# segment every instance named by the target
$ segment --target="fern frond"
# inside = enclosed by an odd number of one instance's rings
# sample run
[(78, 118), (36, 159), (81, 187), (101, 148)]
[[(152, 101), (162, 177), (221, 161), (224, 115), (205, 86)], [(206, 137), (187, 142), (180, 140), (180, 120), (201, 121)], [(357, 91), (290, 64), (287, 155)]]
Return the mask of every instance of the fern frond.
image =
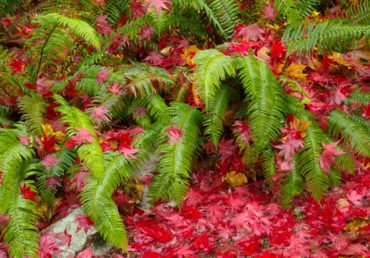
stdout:
[(174, 85), (174, 81), (170, 76), (168, 72), (161, 68), (147, 65), (145, 64), (136, 64), (124, 70), (123, 73), (124, 77), (127, 78), (128, 82), (125, 86), (135, 97), (139, 95), (143, 96), (147, 95), (149, 96), (153, 95), (157, 93), (157, 86), (153, 85), (156, 83), (161, 87), (167, 89)]
[(241, 23), (241, 21), (238, 16), (240, 11), (240, 8), (237, 1), (233, 0), (213, 0), (209, 5), (212, 10), (217, 18), (218, 22), (221, 24), (223, 31), (224, 35), (226, 38), (230, 38), (234, 32), (234, 28), (237, 24)]
[(93, 220), (98, 231), (103, 237), (103, 238), (116, 247), (121, 248), (127, 251), (127, 237), (125, 227), (116, 205), (112, 199), (112, 195), (116, 187), (121, 183), (123, 179), (128, 179), (131, 175), (131, 171), (132, 169), (130, 164), (122, 154), (118, 153), (108, 153), (105, 155), (106, 161), (106, 169), (102, 178), (98, 179), (90, 175), (82, 192), (81, 197), (84, 210)]
[(354, 150), (358, 154), (366, 157), (370, 157), (370, 143), (369, 130), (360, 123), (354, 120), (347, 116), (343, 111), (336, 110), (332, 112), (328, 118), (328, 121), (331, 127), (332, 132), (337, 136), (341, 138), (345, 144), (349, 144)]
[(274, 1), (274, 8), (280, 13), (284, 16), (285, 16), (290, 26), (294, 26), (298, 24), (300, 22), (301, 14), (300, 14), (298, 6), (294, 0), (278, 0)]
[(267, 64), (256, 59), (251, 55), (247, 57), (236, 57), (235, 61), (235, 65), (239, 71), (239, 76), (242, 82), (245, 93), (249, 104), (248, 111), (250, 124), (254, 143), (251, 149), (246, 152), (248, 162), (254, 163), (260, 153), (266, 146), (269, 142), (279, 137), (281, 124), (284, 119), (285, 113), (286, 111), (283, 92), (273, 73), (270, 69)]
[(9, 243), (9, 254), (13, 257), (24, 257), (25, 255), (31, 257), (37, 257), (38, 243), (38, 234), (36, 225), (35, 203), (27, 199), (24, 199), (20, 191), (20, 186), (27, 181), (27, 185), (34, 189), (33, 185), (33, 181), (25, 180), (29, 175), (28, 173), (30, 161), (34, 155), (32, 151), (20, 143), (18, 139), (18, 134), (17, 130), (9, 129), (0, 129), (0, 170), (4, 173), (2, 176), (2, 183), (0, 186), (0, 214), (9, 214), (9, 221), (3, 233), (5, 243)]
[(233, 77), (235, 74), (235, 70), (232, 64), (232, 59), (229, 57), (214, 49), (210, 49), (197, 52), (196, 56), (194, 58), (194, 62), (197, 66), (193, 75), (194, 83), (195, 86), (202, 97), (207, 108), (215, 96), (216, 91), (218, 90), (221, 85), (221, 81), (226, 79), (227, 76)]
[(269, 185), (271, 187), (273, 182), (272, 179), (273, 175), (276, 173), (275, 154), (271, 148), (269, 148), (265, 150), (262, 156), (262, 160), (263, 174), (266, 181)]
[(25, 96), (20, 97), (18, 103), (21, 113), (23, 113), (22, 118), (26, 123), (27, 127), (33, 132), (38, 135), (42, 135), (42, 129), (41, 125), (45, 124), (44, 123), (44, 115), (46, 111), (46, 104), (44, 100), (39, 96), (35, 96), (31, 97), (32, 96), (23, 95)]
[(79, 19), (75, 19), (64, 16), (57, 13), (50, 13), (38, 16), (37, 16), (35, 21), (39, 23), (57, 24), (72, 30), (77, 36), (83, 38), (89, 44), (93, 46), (98, 49), (100, 49), (100, 39), (97, 33), (93, 27), (84, 21)]
[(9, 255), (12, 257), (38, 257), (39, 241), (39, 235), (38, 230), (35, 224), (37, 218), (35, 213), (36, 207), (36, 203), (28, 199), (24, 199), (19, 190), (18, 185), (14, 185), (13, 188), (18, 188), (17, 194), (12, 198), (12, 202), (11, 206), (9, 210), (9, 221), (3, 233), (4, 235), (4, 242), (9, 244)]
[(339, 20), (335, 21), (325, 20), (318, 23), (312, 22), (307, 25), (303, 24), (296, 28), (289, 28), (284, 32), (283, 39), (288, 44), (288, 54), (295, 52), (299, 55), (303, 55), (311, 53), (316, 48), (319, 53), (329, 53), (334, 49), (337, 51), (347, 50), (352, 40), (358, 40), (363, 37), (368, 38), (370, 35), (370, 26), (368, 25), (347, 24)]
[[(162, 154), (158, 168), (159, 174), (153, 178), (153, 183), (151, 184), (149, 194), (152, 201), (160, 199), (174, 199), (179, 206), (187, 191), (189, 182), (192, 163), (197, 151), (197, 141), (200, 130), (199, 127), (202, 117), (200, 111), (182, 103), (175, 103), (169, 108), (169, 112), (172, 116), (171, 123), (177, 126), (181, 130), (183, 134), (182, 138), (176, 144), (167, 142), (162, 144), (159, 150)], [(166, 140), (166, 131), (164, 131), (163, 136)]]
[(4, 172), (3, 178), (3, 182), (0, 188), (0, 214), (4, 214), (9, 208), (13, 199), (15, 189), (19, 184), (19, 178), (23, 178), (16, 173), (22, 165), (24, 160), (29, 160), (34, 156), (33, 151), (28, 148), (19, 142), (17, 131), (9, 129), (0, 129), (0, 171)]
[(226, 110), (231, 99), (233, 93), (233, 89), (227, 86), (222, 86), (216, 93), (217, 98), (210, 102), (208, 110), (210, 110), (205, 114), (205, 118), (203, 123), (205, 127), (205, 132), (209, 137), (216, 148), (223, 133), (223, 124)]
[(103, 177), (104, 173), (104, 158), (102, 150), (96, 137), (96, 133), (93, 127), (93, 123), (87, 115), (79, 109), (69, 105), (67, 101), (62, 97), (58, 95), (55, 95), (54, 98), (60, 105), (57, 109), (62, 115), (61, 121), (67, 123), (69, 126), (67, 131), (71, 135), (75, 133), (78, 128), (82, 128), (88, 130), (95, 139), (91, 143), (87, 143), (80, 146), (77, 151), (79, 157), (85, 164), (93, 174), (95, 178), (99, 179)]
[(366, 0), (362, 0), (364, 1), (359, 1), (359, 3), (356, 7), (356, 5), (351, 5), (351, 7), (347, 9), (346, 13), (348, 18), (351, 19), (351, 23), (356, 24), (369, 24), (370, 20), (370, 2)]
[[(299, 152), (296, 165), (299, 172), (304, 176), (306, 183), (307, 188), (316, 200), (320, 200), (329, 187), (329, 178), (327, 174), (321, 169), (319, 160), (321, 155), (323, 151), (322, 144), (327, 137), (317, 123), (312, 120), (310, 126), (306, 130), (307, 134), (304, 139), (304, 145), (303, 149)], [(302, 116), (301, 119), (308, 121), (310, 117)]]
[(291, 202), (294, 196), (296, 196), (303, 192), (304, 188), (304, 181), (299, 169), (298, 170), (297, 162), (299, 162), (297, 158), (297, 156), (296, 155), (292, 162), (297, 165), (293, 167), (292, 171), (288, 172), (283, 178), (280, 187), (280, 200), (283, 206), (287, 208), (291, 206)]

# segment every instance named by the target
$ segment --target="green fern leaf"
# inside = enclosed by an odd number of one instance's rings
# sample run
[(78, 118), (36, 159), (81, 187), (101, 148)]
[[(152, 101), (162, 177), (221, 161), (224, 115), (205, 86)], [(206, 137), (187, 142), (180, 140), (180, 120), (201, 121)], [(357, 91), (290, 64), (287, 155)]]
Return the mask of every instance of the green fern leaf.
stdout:
[(46, 109), (46, 104), (44, 100), (40, 97), (38, 96), (33, 96), (33, 97), (25, 95), (26, 96), (22, 96), (19, 100), (18, 105), (20, 109), (23, 114), (22, 119), (26, 121), (27, 126), (30, 130), (38, 135), (42, 135), (42, 130), (43, 132), (41, 125), (45, 124), (44, 123), (44, 116)]
[(194, 58), (194, 63), (197, 65), (194, 74), (194, 83), (197, 89), (202, 97), (207, 109), (209, 104), (214, 98), (217, 91), (220, 88), (222, 79), (223, 81), (228, 76), (233, 77), (235, 73), (231, 58), (214, 49), (199, 51)]
[(337, 110), (332, 112), (328, 118), (328, 121), (331, 127), (332, 131), (335, 135), (340, 136), (344, 143), (349, 144), (354, 150), (358, 154), (366, 157), (370, 157), (370, 143), (369, 130), (360, 123), (354, 120), (349, 117), (342, 111)]
[[(178, 205), (180, 205), (188, 189), (189, 182), (192, 163), (197, 151), (198, 145), (197, 139), (200, 131), (199, 127), (202, 117), (200, 111), (182, 103), (175, 103), (169, 108), (169, 112), (172, 116), (171, 124), (178, 126), (178, 128), (182, 130), (183, 136), (176, 144), (166, 142), (161, 145), (159, 151), (162, 155), (158, 167), (159, 174), (154, 177), (149, 193), (152, 200), (164, 199), (168, 198), (176, 201)], [(166, 130), (162, 138), (167, 139)]]
[(217, 98), (210, 102), (208, 111), (205, 115), (204, 123), (205, 128), (205, 132), (210, 138), (213, 144), (217, 147), (223, 132), (223, 123), (225, 115), (225, 112), (227, 108), (233, 92), (232, 88), (226, 86), (222, 86), (216, 93)]
[(246, 152), (248, 163), (254, 163), (260, 153), (269, 143), (280, 135), (280, 128), (286, 112), (285, 104), (282, 90), (273, 73), (268, 66), (268, 65), (256, 59), (251, 55), (247, 57), (235, 57), (235, 65), (239, 71), (239, 76), (242, 82), (249, 106), (248, 108), (249, 120), (254, 141), (252, 148)]

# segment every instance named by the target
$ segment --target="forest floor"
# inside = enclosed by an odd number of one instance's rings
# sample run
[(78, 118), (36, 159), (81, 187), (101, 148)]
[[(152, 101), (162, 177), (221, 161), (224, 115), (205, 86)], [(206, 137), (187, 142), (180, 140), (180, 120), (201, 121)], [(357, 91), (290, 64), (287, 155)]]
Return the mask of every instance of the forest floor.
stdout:
[(308, 196), (294, 201), (294, 208), (287, 210), (281, 207), (274, 196), (264, 186), (261, 181), (254, 182), (235, 188), (231, 188), (223, 183), (217, 173), (213, 172), (204, 173), (200, 172), (194, 176), (193, 184), (180, 210), (169, 203), (158, 204), (149, 212), (135, 210), (134, 214), (125, 218), (130, 237), (129, 251), (136, 256), (148, 258), (157, 257), (285, 257), (370, 257), (370, 174), (365, 172), (355, 176), (347, 175), (343, 185), (327, 193), (320, 204)]

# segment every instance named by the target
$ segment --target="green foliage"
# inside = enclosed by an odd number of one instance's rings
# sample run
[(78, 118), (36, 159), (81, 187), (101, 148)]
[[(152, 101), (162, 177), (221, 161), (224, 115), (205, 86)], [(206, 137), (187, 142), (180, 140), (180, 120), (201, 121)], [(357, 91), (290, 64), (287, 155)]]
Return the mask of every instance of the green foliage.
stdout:
[(122, 179), (128, 179), (131, 174), (130, 164), (122, 154), (116, 153), (108, 154), (105, 157), (105, 161), (106, 167), (104, 175), (100, 178), (96, 178), (92, 174), (88, 179), (81, 196), (84, 210), (93, 220), (97, 229), (102, 236), (106, 240), (116, 247), (123, 249), (127, 252), (127, 237), (125, 227), (122, 219), (118, 211), (117, 207), (112, 199), (112, 195), (115, 189), (121, 183)]
[(37, 63), (34, 62), (34, 66), (30, 66), (32, 70), (30, 71), (34, 81), (38, 78), (43, 66), (50, 63), (53, 58), (58, 57), (65, 60), (65, 51), (72, 48), (72, 43), (69, 31), (82, 38), (89, 44), (100, 50), (100, 39), (94, 28), (84, 21), (77, 19), (67, 17), (57, 13), (49, 13), (41, 15), (35, 17), (33, 21), (38, 27), (32, 34), (32, 38), (26, 44), (31, 47), (27, 55), (37, 57)]
[(256, 60), (251, 54), (247, 57), (236, 57), (235, 64), (239, 72), (239, 76), (243, 86), (246, 96), (246, 100), (248, 104), (249, 123), (251, 127), (254, 143), (252, 147), (245, 151), (247, 163), (253, 163), (257, 160), (258, 156), (261, 152), (270, 142), (278, 137), (280, 133), (281, 122), (283, 121), (285, 113), (285, 105), (282, 90), (273, 73), (266, 63)]
[(19, 142), (18, 137), (19, 131), (12, 129), (0, 129), (0, 170), (4, 173), (2, 176), (2, 183), (0, 186), (0, 214), (9, 214), (9, 221), (3, 234), (5, 242), (9, 244), (9, 252), (12, 257), (22, 257), (25, 255), (32, 257), (37, 257), (38, 243), (38, 233), (35, 224), (36, 220), (35, 209), (35, 202), (23, 198), (20, 191), (20, 186), (25, 183), (33, 189), (35, 189), (32, 180), (26, 180), (32, 172), (30, 162), (33, 156), (33, 152)]
[[(298, 166), (294, 166), (292, 170), (284, 176), (281, 183), (280, 192), (280, 198), (281, 202), (284, 207), (288, 207), (291, 206), (291, 202), (293, 197), (298, 195), (303, 192), (304, 186), (304, 179), (301, 174), (299, 170)], [(294, 164), (297, 164), (298, 160), (297, 156), (296, 156), (293, 161)]]
[[(316, 200), (320, 200), (329, 187), (329, 178), (327, 174), (321, 169), (319, 161), (322, 153), (323, 152), (322, 143), (325, 142), (325, 134), (315, 121), (311, 121), (311, 123), (306, 130), (307, 134), (304, 139), (304, 146), (298, 155), (297, 159), (298, 158), (296, 166), (299, 171), (305, 178), (307, 188), (311, 193)], [(302, 119), (305, 121), (309, 120), (308, 117), (303, 115)]]
[(95, 178), (100, 179), (104, 176), (104, 158), (103, 153), (96, 137), (96, 133), (93, 127), (93, 124), (90, 118), (83, 112), (79, 109), (75, 107), (71, 106), (59, 95), (55, 95), (55, 99), (60, 105), (57, 109), (62, 115), (61, 121), (66, 123), (69, 125), (68, 130), (69, 135), (72, 135), (76, 133), (76, 130), (80, 128), (88, 130), (94, 138), (92, 142), (81, 145), (77, 150), (77, 154), (82, 161), (89, 169), (91, 171)]
[(20, 98), (18, 104), (20, 110), (23, 114), (22, 119), (25, 120), (27, 127), (33, 132), (37, 135), (42, 135), (42, 129), (41, 125), (44, 124), (44, 116), (46, 109), (46, 104), (44, 100), (39, 96), (29, 96), (25, 95)]
[[(154, 177), (152, 184), (150, 187), (150, 195), (152, 200), (165, 199), (169, 198), (175, 200), (179, 206), (186, 193), (188, 188), (193, 159), (195, 158), (198, 147), (197, 139), (200, 132), (200, 125), (202, 117), (199, 111), (183, 103), (173, 103), (167, 112), (172, 116), (171, 121), (171, 125), (176, 125), (183, 133), (182, 138), (177, 143), (167, 142), (164, 143), (160, 146), (159, 153), (162, 153), (158, 167), (159, 174)], [(167, 132), (165, 129), (162, 135), (165, 142), (167, 138)]]
[(195, 85), (199, 93), (202, 97), (207, 108), (208, 108), (209, 104), (214, 98), (217, 91), (221, 85), (221, 81), (226, 79), (228, 75), (229, 76), (235, 76), (235, 70), (233, 66), (231, 58), (214, 49), (200, 51), (195, 55), (194, 61), (197, 66), (195, 71), (193, 75)]
[(370, 133), (369, 129), (365, 127), (360, 123), (349, 117), (342, 111), (337, 110), (330, 113), (332, 114), (328, 117), (328, 121), (331, 127), (333, 133), (338, 136), (342, 139), (344, 143), (350, 145), (356, 153), (363, 156), (368, 157), (370, 156), (370, 142), (369, 133)]
[(220, 139), (223, 133), (223, 124), (225, 116), (225, 112), (232, 97), (235, 93), (232, 88), (226, 86), (222, 86), (216, 93), (217, 98), (210, 102), (209, 107), (209, 112), (206, 113), (204, 120), (205, 132), (209, 137), (213, 144), (217, 147)]
[(363, 37), (368, 38), (370, 35), (370, 25), (362, 25), (352, 24), (343, 20), (324, 20), (320, 22), (314, 21), (308, 24), (302, 24), (296, 28), (291, 27), (287, 28), (282, 39), (287, 42), (289, 54), (295, 52), (299, 55), (303, 55), (311, 53), (316, 48), (319, 53), (330, 53), (334, 50), (339, 51), (347, 50), (353, 40), (358, 40)]

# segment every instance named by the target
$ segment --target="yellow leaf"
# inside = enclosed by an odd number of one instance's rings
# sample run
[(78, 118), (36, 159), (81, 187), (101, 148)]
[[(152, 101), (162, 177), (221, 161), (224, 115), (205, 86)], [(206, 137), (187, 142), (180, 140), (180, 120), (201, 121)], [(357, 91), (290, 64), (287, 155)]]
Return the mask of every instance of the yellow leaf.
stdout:
[(44, 133), (45, 133), (46, 136), (53, 136), (55, 135), (54, 130), (50, 124), (45, 124), (41, 125), (42, 128)]
[(308, 74), (303, 73), (303, 71), (306, 67), (305, 65), (299, 64), (291, 64), (286, 68), (285, 73), (288, 77), (298, 79), (302, 79), (302, 80), (306, 79), (307, 75)]
[(243, 173), (238, 172), (234, 171), (228, 172), (225, 178), (225, 181), (230, 185), (234, 187), (240, 186), (245, 184), (248, 183), (248, 180), (245, 174)]
[(294, 117), (292, 121), (290, 123), (290, 127), (295, 129), (296, 131), (301, 133), (302, 138), (304, 138), (306, 135), (306, 131), (305, 133), (306, 128), (308, 128), (311, 123), (311, 121), (303, 121), (295, 117)]
[(181, 58), (185, 59), (186, 63), (186, 64), (191, 65), (193, 65), (192, 59), (194, 56), (200, 49), (198, 49), (196, 45), (191, 45), (189, 46), (185, 49), (183, 55), (182, 53)]
[(350, 63), (345, 60), (344, 60), (343, 56), (344, 55), (336, 52), (335, 52), (330, 56), (328, 56), (328, 58), (334, 61), (339, 64), (344, 66), (348, 68), (351, 68), (352, 67)]
[(317, 18), (320, 14), (321, 13), (315, 10), (312, 12), (312, 17), (316, 18), (316, 16)]
[(257, 55), (258, 59), (263, 60), (261, 61), (269, 62), (271, 58), (268, 54), (270, 51), (270, 49), (266, 47), (262, 47), (257, 51)]
[(275, 31), (279, 31), (281, 27), (277, 24), (272, 25), (268, 23), (267, 22), (266, 26), (271, 29)]

